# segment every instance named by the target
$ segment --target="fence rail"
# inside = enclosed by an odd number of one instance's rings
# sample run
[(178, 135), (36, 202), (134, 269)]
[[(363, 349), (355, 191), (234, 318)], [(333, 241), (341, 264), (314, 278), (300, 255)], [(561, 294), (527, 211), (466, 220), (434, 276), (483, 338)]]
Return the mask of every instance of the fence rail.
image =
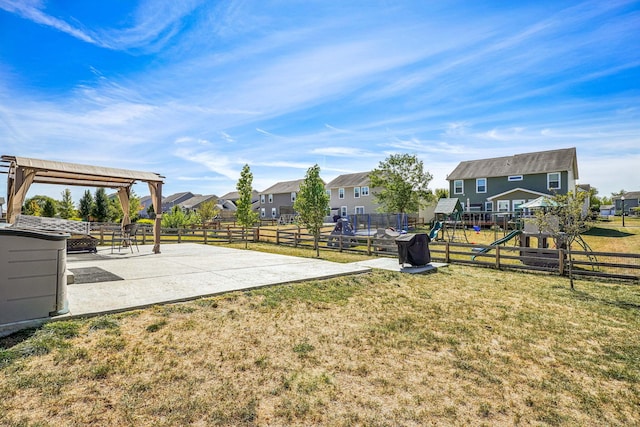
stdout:
[[(523, 271), (539, 271), (551, 274), (566, 275), (568, 271), (568, 251), (560, 249), (544, 249), (514, 246), (493, 246), (452, 242), (431, 242), (429, 246), (432, 261), (456, 264), (472, 265), (500, 269), (507, 269)], [(259, 227), (247, 230), (229, 225), (218, 229), (161, 229), (161, 243), (198, 243), (205, 244), (242, 242), (248, 239), (254, 242), (272, 243), (285, 246), (314, 248), (314, 237), (297, 227), (278, 229)], [(578, 251), (571, 250), (572, 273), (577, 276), (609, 278), (640, 281), (640, 254)], [(321, 249), (364, 254), (370, 256), (397, 257), (397, 245), (392, 237), (381, 238), (370, 236), (334, 236), (326, 232), (320, 236), (319, 243)], [(91, 235), (99, 239), (100, 244), (110, 244), (113, 230), (118, 229), (119, 225), (102, 224), (92, 227)], [(153, 244), (152, 228), (144, 226), (139, 228), (138, 240), (142, 244)], [(485, 253), (479, 249), (489, 249)]]

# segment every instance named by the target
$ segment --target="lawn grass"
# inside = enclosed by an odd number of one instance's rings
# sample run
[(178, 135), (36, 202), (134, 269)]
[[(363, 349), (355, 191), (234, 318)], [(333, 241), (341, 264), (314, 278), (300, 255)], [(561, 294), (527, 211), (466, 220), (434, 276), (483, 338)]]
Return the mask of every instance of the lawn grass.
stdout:
[(391, 426), (434, 425), (640, 425), (640, 411), (640, 291), (636, 286), (577, 280), (575, 292), (570, 291), (564, 278), (452, 265), (432, 275), (410, 275), (381, 271), (353, 276), (279, 286), (107, 316), (51, 323), (40, 328), (0, 340), (0, 425), (136, 425), (270, 425)]

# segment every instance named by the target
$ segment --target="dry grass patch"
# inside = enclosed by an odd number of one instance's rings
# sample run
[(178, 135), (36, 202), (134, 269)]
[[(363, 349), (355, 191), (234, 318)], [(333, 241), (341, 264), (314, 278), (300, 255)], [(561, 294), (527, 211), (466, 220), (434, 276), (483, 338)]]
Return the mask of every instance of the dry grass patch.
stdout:
[[(453, 266), (433, 275), (411, 276), (379, 271), (370, 274), (275, 287), (103, 317), (48, 325), (36, 331), (0, 340), (8, 356), (0, 373), (0, 425), (372, 425), (632, 425), (640, 423), (640, 344), (634, 338), (640, 325), (640, 292), (634, 287), (578, 280), (576, 292), (571, 292), (562, 278)], [(46, 333), (54, 335), (48, 351), (25, 352)]]

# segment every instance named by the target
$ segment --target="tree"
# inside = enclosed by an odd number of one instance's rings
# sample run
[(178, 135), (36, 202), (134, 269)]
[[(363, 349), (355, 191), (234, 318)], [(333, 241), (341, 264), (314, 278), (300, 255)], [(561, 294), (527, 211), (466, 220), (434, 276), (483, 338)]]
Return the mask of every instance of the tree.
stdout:
[[(239, 194), (239, 198), (236, 204), (237, 208), (236, 215), (237, 220), (243, 229), (243, 234), (245, 233), (247, 228), (253, 226), (259, 218), (258, 213), (253, 210), (252, 201), (253, 191), (252, 187), (253, 175), (248, 164), (245, 164), (243, 168), (238, 182), (236, 188)], [(248, 245), (248, 241), (245, 237), (245, 249)]]
[(428, 187), (433, 175), (423, 169), (423, 162), (417, 159), (415, 155), (404, 154), (389, 156), (375, 169), (369, 175), (373, 195), (381, 206), (381, 211), (392, 213), (401, 213), (418, 212), (420, 206), (430, 201), (434, 197)]
[(44, 207), (42, 211), (42, 216), (51, 218), (55, 217), (56, 213), (56, 209), (55, 202), (53, 199), (47, 199), (45, 202)]
[(65, 189), (62, 193), (62, 200), (60, 203), (59, 201), (58, 210), (61, 218), (68, 219), (74, 217), (76, 213), (72, 199), (71, 193), (69, 189)]
[(592, 227), (584, 210), (585, 202), (589, 196), (589, 192), (579, 191), (575, 193), (569, 192), (566, 194), (558, 194), (547, 197), (554, 202), (555, 207), (551, 207), (546, 211), (540, 211), (536, 212), (535, 220), (539, 230), (543, 230), (552, 235), (558, 248), (566, 246), (568, 262), (568, 272), (571, 290), (574, 290), (572, 254), (572, 245), (576, 240), (581, 239), (580, 234)]
[(57, 202), (53, 199), (47, 196), (37, 195), (25, 200), (23, 207), (23, 213), (27, 215), (38, 216), (43, 216), (45, 208), (48, 203), (52, 204), (54, 208), (54, 212), (52, 216), (55, 215), (55, 207)]
[(95, 193), (94, 203), (92, 209), (91, 213), (95, 220), (99, 222), (104, 222), (108, 219), (109, 209), (109, 204), (105, 189), (103, 188), (98, 188)]
[(85, 190), (83, 195), (79, 202), (78, 213), (81, 218), (85, 221), (89, 221), (93, 208), (94, 201), (92, 196), (89, 190)]
[(202, 227), (205, 228), (207, 223), (213, 219), (217, 216), (220, 210), (216, 206), (216, 201), (210, 199), (209, 201), (202, 203), (198, 211), (199, 216), (202, 223)]
[(300, 189), (294, 203), (294, 209), (299, 215), (299, 223), (303, 225), (314, 237), (314, 248), (319, 258), (319, 239), (322, 226), (329, 207), (329, 197), (325, 188), (325, 184), (320, 177), (320, 168), (317, 164), (307, 170), (306, 176), (300, 185)]
[(438, 200), (442, 198), (449, 198), (449, 190), (445, 188), (437, 188), (439, 189), (435, 189), (435, 198)]

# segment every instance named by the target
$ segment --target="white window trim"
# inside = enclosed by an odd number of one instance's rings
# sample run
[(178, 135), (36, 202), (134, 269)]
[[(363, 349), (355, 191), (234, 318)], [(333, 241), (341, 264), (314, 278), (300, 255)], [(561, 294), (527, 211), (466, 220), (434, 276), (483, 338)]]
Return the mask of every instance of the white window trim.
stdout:
[[(355, 214), (365, 214), (365, 210), (364, 206), (355, 206), (354, 211)], [(361, 212), (358, 212), (359, 209), (361, 209)]]
[[(509, 212), (510, 210), (510, 200), (498, 200), (497, 203), (497, 211), (500, 212)], [(507, 207), (507, 209), (502, 211), (500, 205), (506, 203)]]
[[(454, 194), (464, 194), (464, 180), (454, 180), (454, 186), (453, 184)], [(461, 184), (461, 191), (457, 191), (457, 188), (456, 183), (457, 183), (460, 182)]]
[(291, 201), (292, 203), (295, 202), (297, 195), (297, 193), (295, 192), (291, 192)]
[[(486, 193), (487, 191), (487, 178), (477, 178), (476, 181), (476, 193)], [(479, 191), (478, 189), (480, 180), (484, 180), (484, 191)]]
[(268, 203), (273, 203), (273, 194), (269, 194), (268, 197)]
[(274, 207), (272, 207), (271, 214), (272, 218), (276, 218), (277, 216), (277, 209)]
[(263, 194), (260, 196), (261, 198), (260, 202), (263, 204), (265, 204), (266, 199), (264, 194)]
[(338, 191), (338, 198), (340, 199), (344, 199), (345, 197), (345, 193), (344, 188), (339, 188)]
[(354, 187), (354, 198), (360, 198), (360, 187)]
[[(553, 172), (551, 173), (547, 173), (547, 186), (548, 190), (560, 190), (561, 188), (561, 173), (559, 172)], [(558, 177), (558, 181), (557, 179), (558, 185), (557, 187), (551, 187), (550, 185), (551, 181), (550, 177), (553, 175), (557, 175)]]
[(362, 187), (361, 188), (361, 197), (364, 197), (369, 196), (369, 188), (368, 186), (364, 186)]
[(493, 203), (492, 201), (489, 201), (485, 202), (485, 211), (490, 212), (494, 211), (493, 210)]
[(261, 213), (260, 211), (261, 217), (261, 218), (265, 218), (266, 216), (266, 210), (263, 206), (263, 208), (261, 208)]
[(511, 176), (508, 176), (508, 181), (511, 182), (518, 181), (522, 181), (523, 179), (523, 175), (515, 175)]
[(526, 203), (526, 200), (522, 199), (516, 199), (518, 200), (513, 200), (511, 201), (513, 210), (515, 211), (516, 210), (518, 205), (522, 205), (522, 204)]
[(342, 217), (346, 217), (348, 213), (348, 207), (346, 206), (341, 206), (340, 209), (340, 216)]

